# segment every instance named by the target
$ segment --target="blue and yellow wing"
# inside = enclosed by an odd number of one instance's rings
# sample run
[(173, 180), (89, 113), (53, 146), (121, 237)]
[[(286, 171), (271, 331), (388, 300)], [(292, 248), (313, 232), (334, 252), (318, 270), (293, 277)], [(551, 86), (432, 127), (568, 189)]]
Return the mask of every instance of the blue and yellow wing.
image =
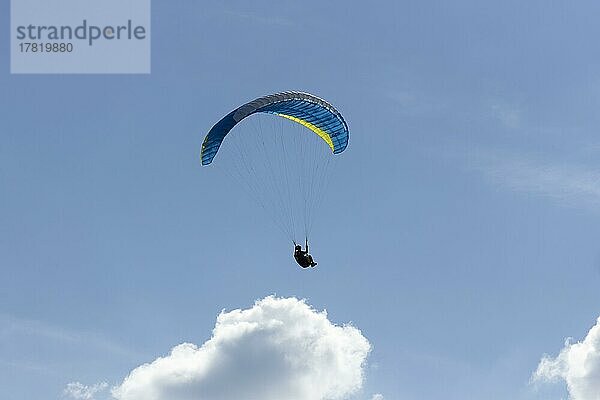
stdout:
[(315, 96), (304, 92), (290, 91), (261, 97), (239, 107), (228, 114), (215, 124), (206, 136), (202, 144), (201, 155), (202, 165), (207, 165), (211, 163), (216, 155), (226, 135), (243, 119), (255, 113), (268, 113), (291, 120), (304, 126), (322, 138), (329, 146), (334, 154), (338, 154), (344, 151), (348, 145), (349, 133), (347, 125), (341, 114), (328, 102)]

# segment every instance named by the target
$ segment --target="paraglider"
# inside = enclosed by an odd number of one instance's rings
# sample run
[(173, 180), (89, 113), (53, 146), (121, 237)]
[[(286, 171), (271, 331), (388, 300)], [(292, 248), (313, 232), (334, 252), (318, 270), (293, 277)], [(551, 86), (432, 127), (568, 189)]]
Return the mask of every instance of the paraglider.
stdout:
[[(289, 91), (264, 96), (237, 107), (218, 121), (210, 130), (203, 141), (200, 155), (202, 166), (210, 165), (217, 155), (221, 156), (223, 143), (235, 127), (236, 132), (229, 141), (222, 164), (225, 171), (241, 184), (294, 244), (294, 257), (300, 266), (304, 268), (317, 266), (308, 250), (308, 240), (313, 223), (314, 215), (319, 206), (326, 188), (331, 154), (340, 154), (347, 148), (349, 136), (348, 127), (342, 115), (328, 102), (312, 94), (296, 91)], [(306, 246), (305, 250), (295, 242), (302, 230)]]
[(302, 250), (302, 246), (294, 242), (294, 257), (299, 266), (303, 268), (315, 267), (317, 264), (313, 259), (313, 257), (309, 254), (309, 250), (308, 239), (306, 239), (305, 246), (305, 250)]

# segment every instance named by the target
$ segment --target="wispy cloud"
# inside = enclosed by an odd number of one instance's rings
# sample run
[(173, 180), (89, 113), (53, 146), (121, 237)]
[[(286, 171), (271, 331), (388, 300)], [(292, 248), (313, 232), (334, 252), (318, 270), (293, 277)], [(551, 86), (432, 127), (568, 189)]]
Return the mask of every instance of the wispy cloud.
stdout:
[(47, 375), (59, 375), (56, 370), (56, 366), (46, 365), (42, 365), (38, 363), (27, 361), (22, 361), (8, 360), (0, 359), (0, 367), (4, 368), (5, 367), (11, 370), (18, 370), (25, 371), (28, 373), (37, 373)]
[(275, 15), (265, 15), (247, 11), (235, 11), (229, 10), (225, 12), (226, 14), (236, 18), (259, 24), (276, 26), (287, 27), (291, 27), (298, 25), (290, 19), (281, 16)]
[(97, 333), (86, 331), (79, 331), (65, 328), (37, 320), (19, 318), (5, 314), (0, 314), (0, 340), (6, 343), (28, 336), (66, 344), (79, 345), (96, 348), (101, 351), (109, 353), (118, 356), (126, 357), (132, 359), (138, 359), (140, 355), (134, 352), (130, 349), (115, 342)]
[(522, 113), (519, 107), (514, 104), (512, 104), (498, 99), (491, 102), (490, 106), (491, 115), (498, 120), (505, 126), (512, 129), (516, 129), (520, 127), (522, 118)]
[(582, 208), (596, 212), (600, 212), (600, 169), (596, 167), (563, 162), (538, 161), (533, 158), (521, 157), (497, 153), (479, 152), (471, 156), (471, 167), (483, 172), (484, 176), (494, 184), (503, 186), (515, 191), (523, 192), (547, 198), (561, 205), (578, 208)]
[(97, 394), (104, 391), (108, 388), (108, 383), (104, 382), (97, 383), (92, 385), (85, 385), (79, 382), (70, 382), (66, 387), (63, 392), (63, 396), (76, 400), (95, 400)]

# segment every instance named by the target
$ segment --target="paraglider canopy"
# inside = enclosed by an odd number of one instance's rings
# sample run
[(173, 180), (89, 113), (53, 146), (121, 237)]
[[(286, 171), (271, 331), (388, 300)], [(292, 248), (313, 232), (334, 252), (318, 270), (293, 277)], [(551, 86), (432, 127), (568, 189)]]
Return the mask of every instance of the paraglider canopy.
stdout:
[(201, 154), (202, 165), (209, 165), (216, 155), (226, 135), (243, 119), (255, 113), (270, 113), (291, 120), (304, 126), (320, 136), (329, 146), (334, 154), (342, 153), (346, 148), (348, 143), (348, 127), (342, 116), (332, 105), (316, 96), (304, 92), (294, 91), (288, 91), (258, 98), (239, 107), (232, 111), (215, 124), (206, 136), (202, 145)]

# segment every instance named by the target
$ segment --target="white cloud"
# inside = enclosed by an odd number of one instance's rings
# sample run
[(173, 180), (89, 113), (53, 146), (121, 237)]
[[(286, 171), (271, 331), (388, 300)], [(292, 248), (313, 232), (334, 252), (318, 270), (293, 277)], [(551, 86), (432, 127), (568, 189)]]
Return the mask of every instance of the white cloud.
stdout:
[(382, 394), (377, 393), (373, 395), (371, 400), (384, 400), (384, 398)]
[(362, 387), (364, 363), (370, 350), (370, 344), (357, 328), (347, 325), (338, 327), (330, 322), (325, 311), (317, 312), (303, 301), (293, 298), (278, 298), (270, 296), (256, 302), (251, 309), (223, 312), (218, 316), (212, 338), (199, 347), (193, 344), (185, 343), (174, 347), (169, 355), (135, 368), (123, 382), (111, 391), (117, 400), (248, 400), (252, 399), (271, 400), (291, 399), (300, 400), (345, 399)]
[(600, 318), (598, 318), (596, 325), (591, 328), (583, 342), (571, 343), (569, 339), (556, 358), (546, 356), (541, 360), (533, 376), (533, 381), (556, 381), (563, 380), (566, 382), (569, 394), (571, 400), (600, 400)]
[(83, 384), (79, 382), (70, 382), (66, 387), (63, 392), (65, 396), (77, 400), (94, 400), (96, 394), (106, 389), (109, 385), (105, 382), (103, 382), (88, 386)]

